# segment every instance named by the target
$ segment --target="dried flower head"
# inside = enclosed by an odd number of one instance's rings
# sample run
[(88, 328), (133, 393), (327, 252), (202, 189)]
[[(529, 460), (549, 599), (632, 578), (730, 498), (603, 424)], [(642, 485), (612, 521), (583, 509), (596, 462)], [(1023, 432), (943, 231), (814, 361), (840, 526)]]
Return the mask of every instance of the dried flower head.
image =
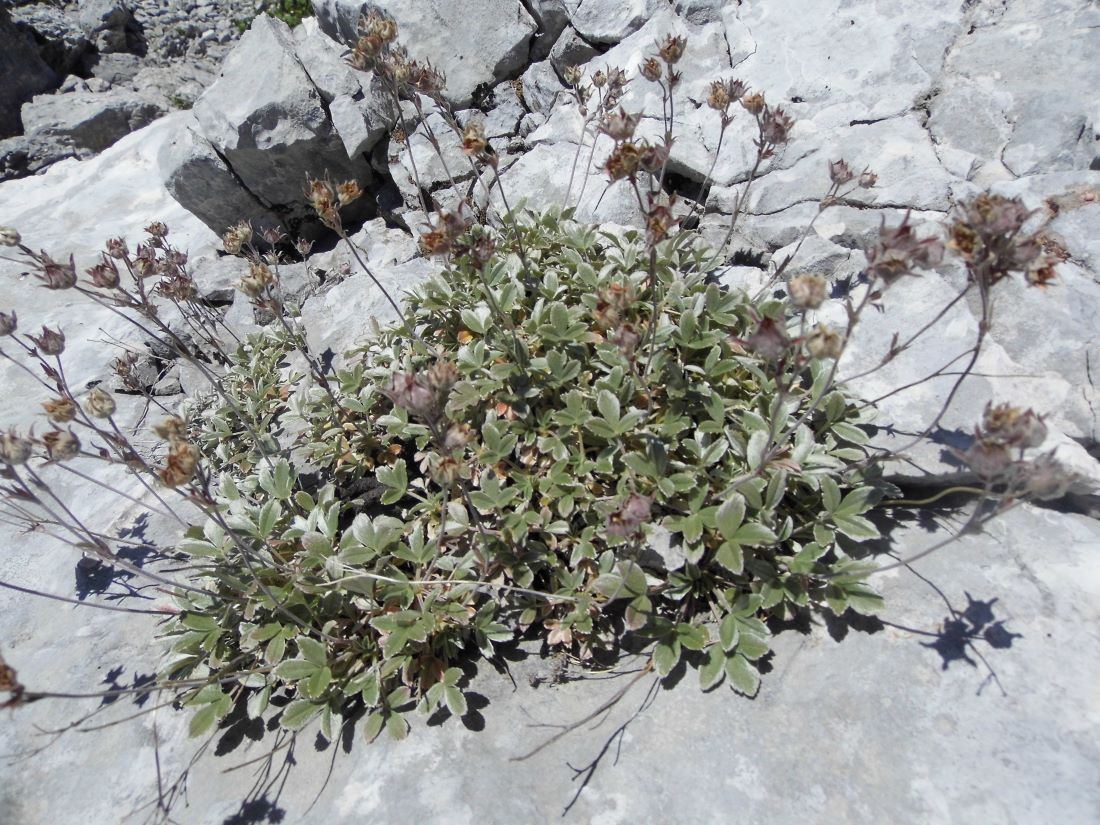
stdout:
[(583, 77), (583, 70), (578, 65), (571, 65), (566, 67), (563, 73), (565, 81), (569, 86), (575, 86), (580, 82)]
[(743, 96), (740, 101), (743, 108), (751, 114), (758, 115), (765, 110), (766, 102), (763, 93), (756, 93)]
[(13, 311), (9, 313), (0, 312), (0, 337), (13, 335), (17, 329), (17, 314)]
[(349, 180), (336, 185), (337, 196), (340, 206), (345, 206), (353, 202), (362, 196), (362, 190), (357, 181)]
[(425, 383), (428, 387), (440, 395), (445, 395), (458, 382), (460, 375), (457, 367), (451, 360), (439, 359), (427, 370)]
[(821, 306), (828, 296), (829, 290), (828, 281), (820, 275), (811, 273), (802, 273), (791, 278), (788, 283), (788, 289), (791, 301), (797, 307), (801, 309), (815, 309)]
[(831, 181), (838, 186), (844, 185), (854, 179), (854, 174), (847, 162), (842, 159), (828, 163)]
[(35, 273), (45, 288), (57, 290), (69, 289), (75, 286), (77, 282), (77, 275), (74, 260), (71, 255), (68, 264), (55, 261), (47, 255), (43, 255), (40, 270)]
[(817, 324), (805, 339), (807, 350), (812, 357), (818, 359), (835, 359), (840, 357), (844, 350), (845, 338), (838, 332), (825, 324)]
[(1012, 457), (1008, 447), (1004, 444), (982, 438), (979, 432), (974, 442), (966, 451), (960, 454), (961, 458), (979, 478), (989, 481), (1002, 478), (1012, 465)]
[(617, 145), (612, 153), (608, 158), (604, 165), (605, 170), (612, 181), (632, 178), (638, 173), (641, 157), (641, 151), (637, 145), (628, 141)]
[(0, 246), (14, 247), (20, 245), (22, 240), (20, 235), (14, 228), (6, 226), (0, 225)]
[(269, 267), (262, 262), (252, 261), (249, 267), (249, 273), (236, 282), (235, 286), (243, 293), (251, 298), (257, 298), (264, 294), (275, 281), (274, 275)]
[(878, 178), (874, 172), (865, 169), (860, 175), (858, 184), (862, 188), (868, 189), (872, 188), (876, 185)]
[(251, 242), (253, 232), (250, 224), (243, 221), (227, 230), (222, 239), (225, 252), (232, 255), (236, 255), (240, 253), (242, 248)]
[(912, 274), (914, 269), (932, 269), (941, 262), (944, 252), (944, 245), (938, 238), (932, 237), (920, 239), (916, 235), (907, 215), (899, 227), (887, 229), (884, 219), (881, 223), (878, 242), (866, 252), (869, 264), (867, 270), (870, 276), (881, 280), (888, 286), (906, 274)]
[(658, 51), (661, 58), (670, 65), (677, 64), (683, 55), (686, 45), (686, 38), (679, 36), (673, 36), (669, 35), (664, 42), (658, 45)]
[(625, 357), (629, 359), (633, 357), (636, 350), (641, 341), (641, 336), (632, 324), (628, 323), (624, 323), (616, 329), (615, 333), (611, 336), (609, 340), (618, 347)]
[(1058, 461), (1052, 452), (1037, 457), (1034, 461), (1024, 464), (1022, 470), (1024, 477), (1024, 493), (1031, 498), (1038, 500), (1052, 500), (1064, 497), (1079, 480), (1078, 474), (1069, 470)]
[(194, 445), (178, 439), (171, 444), (165, 466), (159, 473), (160, 480), (166, 487), (177, 487), (187, 483), (193, 478), (197, 468), (200, 455), (198, 448)]
[(114, 238), (108, 240), (106, 244), (106, 253), (110, 258), (117, 259), (123, 259), (128, 256), (129, 252), (126, 242), (121, 238)]
[(44, 434), (42, 440), (45, 446), (49, 460), (55, 462), (64, 461), (75, 457), (80, 454), (81, 445), (79, 439), (69, 430), (53, 430)]
[(794, 125), (794, 120), (785, 114), (781, 108), (766, 110), (761, 127), (763, 140), (767, 143), (776, 146), (783, 144), (788, 141), (790, 132)]
[(617, 112), (606, 115), (599, 127), (599, 131), (618, 142), (630, 140), (634, 133), (640, 118), (640, 114), (628, 114), (621, 106)]
[(153, 426), (154, 432), (161, 438), (171, 442), (183, 440), (186, 436), (187, 430), (186, 422), (182, 418), (173, 415), (165, 418), (157, 424)]
[(112, 395), (108, 392), (99, 387), (95, 387), (87, 396), (84, 403), (84, 409), (91, 416), (95, 418), (108, 418), (116, 412), (116, 404)]
[(41, 354), (49, 356), (59, 356), (64, 352), (65, 346), (65, 338), (60, 329), (56, 330), (52, 330), (44, 326), (39, 337), (28, 336), (35, 345)]
[(437, 408), (436, 393), (422, 382), (419, 377), (408, 373), (393, 373), (383, 391), (395, 405), (404, 409), (413, 414), (426, 419), (434, 418)]
[(617, 510), (608, 516), (607, 525), (607, 532), (609, 536), (630, 537), (638, 535), (651, 517), (653, 498), (635, 493), (630, 493)]
[(474, 431), (470, 426), (464, 423), (455, 423), (450, 426), (444, 436), (444, 448), (451, 451), (461, 449), (474, 441), (475, 435)]
[[(18, 679), (17, 673), (0, 655), (0, 692), (5, 692), (13, 694), (17, 697), (24, 692), (24, 688)], [(15, 703), (14, 698), (10, 702)]]
[(51, 422), (60, 424), (72, 421), (76, 414), (77, 410), (77, 406), (71, 399), (62, 397), (50, 399), (42, 404), (47, 416)]
[(603, 88), (607, 82), (607, 75), (604, 70), (599, 69), (592, 74), (591, 81), (593, 86), (598, 89)]
[(656, 82), (660, 80), (662, 76), (662, 68), (659, 61), (653, 57), (647, 57), (642, 62), (639, 69), (641, 74), (647, 81)]
[(169, 228), (162, 222), (158, 221), (154, 221), (144, 228), (146, 233), (156, 238), (163, 238), (167, 236), (169, 232)]
[(24, 464), (31, 458), (33, 451), (33, 442), (29, 439), (19, 435), (12, 429), (0, 436), (0, 463), (12, 466)]
[(765, 317), (759, 323), (756, 330), (745, 340), (736, 339), (735, 343), (741, 344), (763, 359), (770, 361), (778, 361), (786, 355), (792, 342), (781, 324), (769, 317)]
[(1022, 449), (1038, 448), (1045, 441), (1048, 431), (1043, 419), (1031, 409), (1024, 410), (1005, 403), (994, 405), (990, 401), (984, 409), (981, 429), (982, 439)]
[(478, 119), (471, 119), (466, 125), (463, 132), (462, 141), (462, 147), (463, 153), (469, 157), (477, 157), (486, 151), (488, 144), (483, 123)]
[(114, 289), (118, 287), (120, 281), (118, 268), (110, 257), (104, 255), (103, 260), (98, 264), (86, 270), (86, 273), (90, 278), (94, 286), (103, 289)]

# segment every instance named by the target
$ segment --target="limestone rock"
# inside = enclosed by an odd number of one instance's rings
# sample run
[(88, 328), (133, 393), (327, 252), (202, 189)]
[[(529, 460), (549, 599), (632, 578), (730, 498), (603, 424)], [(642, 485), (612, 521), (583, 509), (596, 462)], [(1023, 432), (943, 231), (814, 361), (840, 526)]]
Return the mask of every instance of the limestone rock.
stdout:
[[(193, 110), (201, 133), (249, 195), (279, 217), (290, 233), (308, 235), (316, 232), (316, 221), (305, 199), (306, 176), (358, 181), (365, 186), (370, 180), (369, 164), (363, 159), (351, 160), (327, 112), (321, 93), (298, 60), (289, 28), (283, 23), (261, 14), (227, 59), (221, 76), (196, 103)], [(219, 224), (212, 214), (195, 212), (215, 226)]]
[[(408, 50), (411, 57), (429, 61), (446, 74), (447, 84), (444, 94), (452, 104), (461, 107), (470, 103), (477, 87), (490, 85), (520, 72), (528, 60), (530, 40), (537, 26), (519, 0), (377, 0), (372, 5), (392, 16), (399, 24), (399, 40)], [(369, 5), (356, 0), (312, 0), (321, 29), (336, 41), (346, 44), (355, 43), (357, 24), (361, 11)]]
[(139, 129), (163, 114), (164, 110), (155, 103), (131, 92), (115, 89), (100, 93), (75, 91), (63, 94), (38, 96), (22, 107), (22, 119), (27, 135), (60, 138), (78, 149), (93, 153), (99, 153), (123, 136)]
[(20, 106), (36, 94), (55, 87), (59, 81), (57, 75), (42, 59), (31, 36), (15, 26), (7, 8), (0, 6), (0, 77), (4, 78), (0, 85), (0, 138), (21, 134)]
[(666, 0), (566, 0), (570, 8), (570, 23), (584, 39), (594, 43), (612, 44), (618, 42), (639, 29), (657, 12), (668, 5)]

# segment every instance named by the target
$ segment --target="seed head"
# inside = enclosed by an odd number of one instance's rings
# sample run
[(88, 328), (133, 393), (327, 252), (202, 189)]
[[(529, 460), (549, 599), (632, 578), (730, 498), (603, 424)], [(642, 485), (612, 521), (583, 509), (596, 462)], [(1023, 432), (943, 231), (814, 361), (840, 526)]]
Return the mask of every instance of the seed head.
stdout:
[(167, 417), (153, 427), (155, 433), (160, 437), (170, 442), (174, 442), (181, 441), (185, 438), (187, 430), (186, 421), (175, 415)]
[(49, 356), (59, 356), (64, 352), (65, 344), (65, 339), (64, 334), (59, 330), (52, 330), (44, 326), (40, 337), (28, 336), (42, 354)]
[(742, 341), (737, 341), (762, 358), (769, 361), (778, 361), (786, 355), (791, 343), (790, 339), (781, 325), (771, 318), (765, 317), (759, 323), (757, 328), (752, 335)]
[(1045, 441), (1048, 431), (1042, 417), (1038, 415), (1031, 409), (1023, 410), (1005, 403), (994, 406), (990, 401), (984, 409), (981, 431), (984, 440), (1022, 449), (1038, 448)]
[(659, 44), (658, 50), (661, 58), (670, 65), (676, 64), (681, 58), (684, 52), (686, 45), (686, 38), (679, 36), (674, 37), (670, 35), (666, 39), (663, 44)]
[(653, 57), (647, 57), (642, 62), (640, 66), (640, 73), (647, 81), (654, 82), (659, 81), (662, 75), (662, 68), (659, 61)]
[(243, 221), (227, 230), (222, 239), (225, 252), (232, 255), (236, 255), (240, 254), (242, 247), (251, 242), (253, 232), (250, 224)]
[(168, 487), (177, 487), (185, 484), (192, 479), (196, 471), (200, 455), (198, 448), (191, 444), (181, 440), (172, 443), (167, 458), (165, 467), (160, 471), (159, 476), (163, 484)]
[(599, 130), (617, 142), (631, 140), (641, 115), (627, 113), (621, 106), (617, 112), (607, 115), (600, 125)]
[(425, 418), (433, 418), (436, 411), (436, 393), (423, 383), (418, 376), (408, 373), (394, 373), (383, 391), (396, 406), (403, 408), (415, 415)]
[(20, 235), (14, 228), (6, 226), (0, 225), (0, 246), (14, 247), (20, 245), (22, 240)]
[(447, 431), (444, 438), (444, 448), (451, 451), (463, 448), (474, 441), (475, 435), (473, 430), (469, 425), (462, 423), (455, 423), (450, 426)]
[(0, 337), (13, 335), (17, 329), (17, 314), (13, 311), (9, 313), (0, 312)]
[(362, 196), (362, 189), (356, 181), (352, 180), (348, 180), (337, 185), (337, 195), (340, 206), (345, 206), (353, 202)]
[(49, 460), (55, 462), (65, 461), (79, 455), (81, 447), (79, 439), (69, 430), (54, 430), (44, 434), (42, 440), (45, 446)]
[(763, 93), (755, 93), (750, 95), (746, 95), (742, 97), (740, 102), (745, 110), (754, 115), (758, 115), (765, 110), (766, 103)]
[(87, 396), (84, 403), (84, 408), (87, 413), (95, 418), (108, 418), (116, 412), (116, 405), (115, 401), (110, 393), (96, 386)]
[(169, 229), (163, 222), (155, 221), (146, 227), (145, 228), (145, 232), (156, 238), (163, 238), (167, 236), (169, 232)]
[(864, 170), (859, 177), (859, 186), (866, 189), (873, 188), (876, 184), (878, 179), (876, 174), (868, 170)]
[(462, 141), (462, 147), (463, 153), (469, 157), (478, 157), (485, 151), (488, 145), (483, 123), (479, 120), (473, 119), (466, 124), (463, 134)]
[(984, 439), (979, 432), (975, 441), (961, 456), (964, 461), (977, 476), (985, 480), (992, 480), (1002, 477), (1012, 464), (1012, 458), (1008, 447), (1003, 444)]
[(828, 296), (828, 281), (822, 276), (811, 273), (804, 273), (792, 277), (788, 283), (788, 289), (792, 303), (800, 309), (815, 309), (821, 306)]
[(460, 379), (459, 371), (451, 360), (440, 359), (427, 371), (425, 383), (432, 390), (440, 395), (445, 395)]
[(817, 324), (806, 338), (806, 347), (811, 357), (818, 359), (835, 359), (840, 357), (844, 349), (845, 337), (825, 324)]
[(74, 260), (72, 256), (67, 264), (55, 261), (48, 256), (44, 256), (40, 271), (35, 274), (43, 282), (43, 286), (49, 289), (60, 290), (69, 289), (76, 285), (77, 277)]
[(241, 278), (236, 285), (239, 290), (251, 298), (256, 298), (263, 294), (275, 281), (274, 275), (267, 265), (257, 261), (250, 262), (249, 274)]
[(594, 87), (598, 89), (605, 86), (607, 82), (607, 75), (602, 69), (596, 71), (592, 76), (591, 81)]
[(579, 66), (571, 65), (566, 67), (563, 73), (566, 83), (571, 86), (575, 86), (580, 82), (583, 77), (583, 71)]
[(1065, 496), (1079, 479), (1078, 475), (1064, 467), (1054, 456), (1053, 452), (1041, 456), (1023, 466), (1023, 471), (1025, 475), (1024, 492), (1031, 498), (1039, 500), (1053, 500)]
[(90, 277), (94, 286), (104, 289), (113, 289), (117, 288), (120, 282), (119, 273), (113, 259), (105, 255), (100, 263), (86, 270), (86, 274)]
[(0, 436), (0, 462), (12, 466), (21, 465), (31, 458), (33, 450), (33, 441), (17, 434), (15, 430), (10, 430)]
[(106, 254), (113, 259), (124, 259), (129, 253), (128, 247), (125, 241), (121, 238), (115, 238), (107, 241), (106, 246)]
[(631, 493), (623, 502), (618, 510), (608, 516), (607, 527), (608, 536), (629, 537), (638, 535), (643, 527), (651, 518), (653, 498), (635, 493)]
[(785, 114), (782, 109), (776, 108), (765, 113), (762, 125), (762, 136), (765, 141), (773, 145), (781, 145), (788, 141), (790, 132), (794, 124), (794, 120)]
[(854, 174), (845, 160), (841, 159), (829, 162), (829, 167), (830, 177), (833, 183), (839, 186), (843, 185), (854, 179)]
[(609, 157), (605, 163), (605, 170), (612, 181), (632, 178), (636, 175), (640, 165), (641, 151), (638, 146), (628, 141), (618, 145)]
[(77, 406), (71, 399), (65, 398), (55, 398), (47, 401), (42, 404), (47, 416), (51, 422), (59, 424), (67, 423), (73, 420), (77, 411)]

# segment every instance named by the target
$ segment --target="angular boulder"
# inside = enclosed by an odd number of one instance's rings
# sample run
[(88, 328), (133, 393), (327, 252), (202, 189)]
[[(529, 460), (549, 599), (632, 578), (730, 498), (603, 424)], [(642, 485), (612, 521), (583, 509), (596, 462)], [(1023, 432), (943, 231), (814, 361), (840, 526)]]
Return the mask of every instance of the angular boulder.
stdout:
[(321, 30), (340, 43), (350, 44), (355, 42), (358, 21), (362, 12), (372, 6), (392, 16), (399, 25), (399, 40), (407, 49), (412, 58), (429, 61), (446, 74), (447, 85), (443, 95), (454, 105), (460, 107), (468, 105), (479, 87), (493, 84), (519, 73), (528, 62), (531, 39), (537, 25), (520, 0), (377, 0), (373, 4), (352, 0), (312, 0)]
[[(248, 195), (268, 211), (279, 216), (289, 233), (310, 236), (320, 231), (305, 196), (306, 177), (355, 180), (365, 187), (372, 177), (369, 162), (363, 157), (350, 158), (327, 110), (325, 98), (296, 55), (293, 35), (285, 24), (261, 14), (226, 60), (221, 77), (196, 101), (193, 111), (201, 134)], [(219, 232), (224, 228), (212, 213), (191, 209)]]
[(5, 6), (0, 6), (0, 85), (0, 138), (21, 134), (20, 106), (37, 94), (56, 87), (60, 80), (52, 69), (42, 59), (32, 37), (14, 24), (9, 11)]
[(56, 138), (75, 147), (78, 155), (101, 152), (123, 136), (143, 127), (165, 113), (164, 108), (138, 94), (120, 89), (113, 89), (102, 93), (76, 91), (63, 94), (38, 96), (23, 106), (21, 113), (26, 134), (35, 137)]

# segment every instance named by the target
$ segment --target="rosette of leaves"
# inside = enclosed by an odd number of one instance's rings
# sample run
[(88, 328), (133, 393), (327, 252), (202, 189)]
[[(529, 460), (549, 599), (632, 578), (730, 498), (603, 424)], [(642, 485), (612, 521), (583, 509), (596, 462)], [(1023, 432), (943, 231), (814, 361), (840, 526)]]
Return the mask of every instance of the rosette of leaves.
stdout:
[[(333, 382), (334, 393), (303, 387), (287, 403), (305, 433), (292, 455), (309, 464), (314, 490), (285, 458), (248, 472), (222, 465), (221, 498), (225, 526), (209, 523), (180, 548), (211, 565), (202, 594), (188, 594), (173, 628), (173, 675), (246, 674), (195, 694), (203, 723), (214, 724), (234, 696), (252, 690), (249, 712), (261, 713), (273, 696), (287, 700), (282, 725), (295, 729), (320, 716), (327, 736), (352, 707), (366, 709), (366, 733), (406, 733), (405, 710), (465, 712), (461, 663), (523, 633), (584, 659), (615, 655), (631, 635), (649, 646), (655, 671), (666, 676), (682, 661), (696, 668), (705, 689), (726, 679), (738, 692), (755, 693), (771, 635), (766, 620), (812, 609), (869, 611), (879, 606), (855, 548), (878, 533), (864, 515), (882, 494), (866, 463), (866, 435), (855, 406), (831, 382), (831, 363), (810, 358), (800, 336), (806, 324), (778, 300), (755, 301), (708, 278), (715, 256), (687, 233), (650, 247), (637, 231), (600, 231), (573, 221), (568, 210), (509, 217), (498, 231), (476, 226), (454, 245), (443, 271), (407, 296), (406, 322), (374, 332)], [(762, 329), (779, 330), (780, 349), (758, 342)]]

